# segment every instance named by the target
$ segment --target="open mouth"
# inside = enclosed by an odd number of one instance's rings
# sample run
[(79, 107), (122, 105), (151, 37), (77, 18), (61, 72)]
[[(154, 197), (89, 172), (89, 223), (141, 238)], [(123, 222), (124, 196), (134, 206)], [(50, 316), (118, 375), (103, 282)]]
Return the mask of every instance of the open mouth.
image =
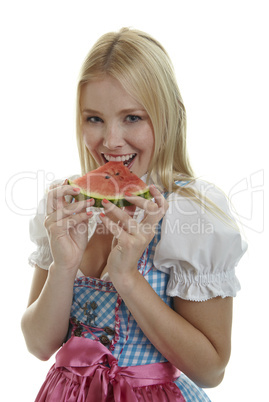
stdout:
[(114, 156), (107, 154), (102, 153), (102, 156), (105, 162), (106, 163), (110, 161), (119, 162), (123, 162), (124, 165), (129, 168), (131, 167), (137, 154), (136, 153), (124, 155), (120, 155)]

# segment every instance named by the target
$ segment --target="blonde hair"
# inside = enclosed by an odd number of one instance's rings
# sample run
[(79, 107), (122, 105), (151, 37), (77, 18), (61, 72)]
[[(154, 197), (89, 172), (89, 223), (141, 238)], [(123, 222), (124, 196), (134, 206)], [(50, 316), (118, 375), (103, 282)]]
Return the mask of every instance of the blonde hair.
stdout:
[(148, 171), (155, 178), (155, 182), (159, 179), (166, 190), (170, 189), (171, 183), (176, 179), (180, 180), (182, 175), (186, 180), (192, 178), (193, 174), (186, 151), (186, 113), (170, 60), (164, 48), (155, 40), (144, 32), (123, 28), (117, 33), (107, 33), (100, 38), (91, 50), (83, 64), (80, 74), (77, 97), (77, 138), (83, 174), (97, 167), (95, 161), (88, 151), (83, 142), (81, 131), (80, 93), (83, 84), (104, 74), (108, 74), (118, 80), (129, 94), (137, 100), (146, 110), (151, 120), (155, 136), (155, 147), (153, 155)]
[(186, 186), (180, 187), (174, 182), (182, 180), (189, 182), (196, 180), (189, 159), (186, 146), (186, 112), (176, 79), (171, 61), (167, 53), (161, 44), (145, 32), (127, 28), (123, 28), (118, 32), (111, 32), (102, 36), (91, 49), (82, 66), (77, 89), (77, 140), (82, 172), (84, 174), (98, 167), (96, 162), (84, 144), (81, 132), (81, 112), (80, 101), (81, 89), (85, 83), (108, 74), (119, 81), (127, 92), (141, 104), (149, 115), (154, 130), (155, 142), (153, 156), (148, 169), (148, 175), (156, 185), (167, 191), (180, 191), (181, 194), (193, 199), (200, 204), (210, 208), (219, 215), (223, 215), (221, 210), (208, 199), (204, 202), (205, 198), (192, 187)]

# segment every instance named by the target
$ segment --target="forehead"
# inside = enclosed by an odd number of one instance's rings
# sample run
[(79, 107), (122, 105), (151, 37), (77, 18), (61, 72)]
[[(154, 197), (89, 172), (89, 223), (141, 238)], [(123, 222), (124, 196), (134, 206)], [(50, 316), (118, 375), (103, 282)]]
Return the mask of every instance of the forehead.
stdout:
[(119, 81), (114, 78), (109, 76), (105, 76), (105, 77), (92, 80), (86, 83), (82, 86), (81, 93), (80, 101), (82, 110), (86, 108), (95, 108), (99, 107), (104, 108), (108, 106), (111, 108), (123, 108), (144, 109), (140, 103), (133, 97), (128, 93)]

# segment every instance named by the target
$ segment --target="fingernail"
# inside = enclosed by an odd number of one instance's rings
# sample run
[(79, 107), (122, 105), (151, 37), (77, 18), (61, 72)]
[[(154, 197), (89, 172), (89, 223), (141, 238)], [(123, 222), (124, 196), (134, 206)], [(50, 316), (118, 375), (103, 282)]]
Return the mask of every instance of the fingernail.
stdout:
[(123, 194), (130, 197), (131, 196), (133, 195), (128, 191), (127, 191)]
[(102, 203), (106, 204), (110, 202), (106, 199), (104, 199), (103, 198)]
[(93, 212), (91, 211), (87, 211), (87, 215), (90, 216), (94, 215), (93, 214)]
[(80, 192), (80, 188), (73, 188), (73, 191), (78, 192)]
[(87, 203), (91, 203), (92, 201), (96, 201), (92, 198), (86, 200)]
[(102, 217), (105, 217), (105, 214), (104, 213), (100, 213), (101, 218)]

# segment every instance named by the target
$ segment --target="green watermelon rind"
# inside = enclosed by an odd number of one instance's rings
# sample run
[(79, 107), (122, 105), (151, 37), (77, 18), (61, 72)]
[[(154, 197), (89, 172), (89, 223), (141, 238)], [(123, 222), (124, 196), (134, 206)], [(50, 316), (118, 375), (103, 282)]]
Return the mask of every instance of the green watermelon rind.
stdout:
[[(72, 182), (73, 181), (68, 180), (68, 184), (74, 187), (79, 188), (80, 188), (81, 191), (78, 195), (74, 196), (75, 200), (77, 201), (81, 201), (86, 200), (91, 198), (95, 200), (95, 204), (92, 206), (98, 208), (103, 207), (102, 204), (102, 200), (105, 198), (111, 202), (112, 203), (119, 207), (123, 207), (133, 205), (123, 197), (112, 198), (108, 196), (102, 197), (101, 198), (99, 194), (92, 193), (86, 194), (83, 189), (81, 189), (77, 184)], [(150, 192), (148, 188), (145, 190), (140, 191), (142, 192), (137, 192), (133, 193), (133, 195), (142, 197), (143, 198), (148, 199), (152, 199), (152, 194), (151, 196)]]

